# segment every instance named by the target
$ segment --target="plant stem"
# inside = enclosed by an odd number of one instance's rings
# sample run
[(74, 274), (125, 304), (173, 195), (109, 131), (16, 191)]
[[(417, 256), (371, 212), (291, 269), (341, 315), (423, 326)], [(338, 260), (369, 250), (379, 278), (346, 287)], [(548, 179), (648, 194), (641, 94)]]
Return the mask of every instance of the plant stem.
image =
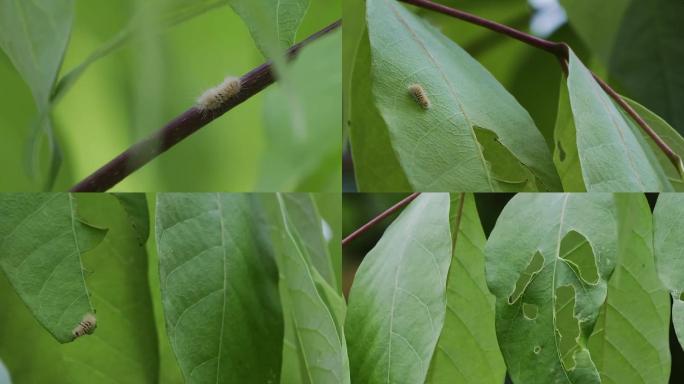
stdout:
[(364, 233), (373, 226), (398, 210), (407, 205), (417, 197), (421, 192), (415, 192), (410, 195), (397, 203), (372, 219), (368, 222), (347, 236), (342, 240), (342, 246), (344, 246), (353, 240), (357, 237)]
[[(397, 0), (405, 3), (414, 5), (422, 8), (431, 10), (457, 18), (464, 21), (484, 27), (493, 31), (510, 37), (529, 45), (543, 50), (556, 56), (560, 62), (564, 72), (567, 73), (567, 69), (569, 52), (569, 46), (565, 43), (546, 40), (526, 33), (510, 27), (457, 9), (452, 8), (427, 0)], [(620, 95), (616, 92), (606, 83), (592, 72), (594, 78), (602, 88), (640, 127), (656, 144), (665, 154), (679, 172), (684, 174), (684, 165), (680, 156), (673, 151), (658, 135), (640, 115), (624, 101)]]
[[(178, 143), (236, 106), (240, 104), (275, 82), (275, 75), (272, 69), (272, 63), (269, 61), (252, 70), (241, 77), (241, 88), (238, 94), (228, 100), (218, 109), (211, 111), (204, 111), (192, 107), (174, 119), (162, 128), (146, 138), (133, 145), (106, 164), (71, 188), (71, 192), (101, 192), (106, 191), (143, 166)], [(288, 60), (294, 59), (303, 47), (340, 27), (342, 20), (338, 20), (325, 28), (313, 34), (301, 42), (289, 48), (286, 53)]]

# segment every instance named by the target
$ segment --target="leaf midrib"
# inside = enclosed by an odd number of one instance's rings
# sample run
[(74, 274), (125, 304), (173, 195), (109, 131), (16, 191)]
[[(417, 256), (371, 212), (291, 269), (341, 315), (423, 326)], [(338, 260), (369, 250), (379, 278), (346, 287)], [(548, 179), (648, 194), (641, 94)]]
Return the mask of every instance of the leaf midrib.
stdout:
[(553, 329), (553, 335), (554, 345), (556, 350), (561, 371), (563, 372), (568, 383), (573, 384), (568, 375), (562, 363), (562, 357), (556, 334), (557, 327), (556, 324), (556, 296), (555, 292), (556, 286), (556, 270), (560, 257), (560, 250), (566, 209), (570, 194), (565, 194), (560, 214), (558, 231), (557, 246), (553, 268), (552, 282), (551, 286), (552, 290), (552, 303), (553, 307), (552, 311)]

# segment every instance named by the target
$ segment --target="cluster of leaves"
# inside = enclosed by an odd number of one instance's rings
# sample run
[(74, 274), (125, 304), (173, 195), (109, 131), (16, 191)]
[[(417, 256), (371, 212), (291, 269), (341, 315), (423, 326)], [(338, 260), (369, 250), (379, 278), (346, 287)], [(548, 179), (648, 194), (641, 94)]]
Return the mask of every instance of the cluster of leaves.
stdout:
[(670, 375), (669, 333), (671, 292), (674, 303), (671, 315), (680, 341), (684, 346), (681, 293), (684, 285), (681, 257), (681, 195), (663, 194), (659, 197), (653, 215), (643, 194), (517, 194), (505, 207), (488, 239), (484, 236), (472, 194), (422, 194), (403, 211), (361, 263), (351, 290), (345, 327), (349, 351), (351, 375), (353, 382), (456, 383), (502, 383), (506, 371), (514, 383), (667, 383)]
[[(262, 383), (350, 383), (344, 330), (345, 304), (340, 287), (340, 196), (329, 194), (157, 194), (156, 202), (155, 238), (148, 241), (148, 208), (145, 194), (53, 194), (3, 194), (0, 198), (0, 266), (3, 272), (0, 276), (0, 356), (15, 383), (91, 383), (94, 377), (100, 382), (173, 383), (257, 382)], [(74, 338), (73, 330), (88, 312), (97, 316), (97, 327), (91, 335)], [(153, 257), (155, 242), (159, 260)]]
[[(351, 80), (346, 85), (348, 105), (345, 109), (358, 189), (366, 191), (430, 190), (465, 191), (672, 191), (681, 189), (684, 140), (666, 121), (634, 101), (627, 101), (680, 158), (677, 162), (667, 157), (652, 138), (603, 90), (590, 71), (570, 48), (568, 54), (567, 71), (563, 73), (558, 100), (555, 126), (552, 135), (544, 135), (527, 111), (487, 69), (444, 33), (432, 26), (427, 19), (410, 11), (396, 0), (367, 0), (365, 4), (365, 15), (357, 15), (365, 25), (354, 25), (347, 53), (354, 59), (344, 67)], [(421, 84), (432, 103), (428, 110), (416, 103), (408, 89), (413, 84)], [(644, 75), (636, 87), (644, 89), (649, 77)], [(650, 36), (639, 41), (659, 41), (665, 36)], [(577, 2), (586, 4), (585, 11), (594, 12), (592, 2)], [(629, 93), (650, 100), (642, 91)], [(603, 24), (596, 22), (592, 24), (597, 32)], [(659, 72), (653, 65), (644, 71)], [(573, 10), (583, 8), (579, 5), (569, 5)], [(617, 47), (614, 51), (635, 51)]]
[[(309, 7), (310, 0), (167, 0), (140, 1), (128, 24), (81, 62), (68, 71), (62, 71), (62, 63), (66, 54), (75, 17), (75, 0), (36, 0), (24, 1), (0, 0), (0, 46), (30, 89), (35, 102), (37, 114), (32, 125), (26, 156), (29, 172), (34, 179), (44, 181), (43, 189), (52, 188), (62, 168), (63, 153), (53, 123), (53, 112), (58, 103), (94, 63), (136, 40), (158, 35), (169, 28), (228, 4), (244, 22), (263, 56), (274, 61), (280, 85), (266, 96), (263, 119), (266, 137), (267, 154), (256, 167), (255, 188), (261, 190), (339, 190), (340, 169), (339, 162), (340, 154), (339, 141), (330, 139), (340, 128), (341, 81), (340, 56), (341, 37), (339, 32), (311, 46), (291, 65), (287, 65), (282, 55), (283, 50), (292, 45)], [(289, 154), (301, 151), (309, 153), (305, 161), (295, 161)], [(288, 167), (290, 173), (283, 177), (279, 167)], [(311, 72), (320, 75), (319, 81), (310, 81)], [(116, 148), (111, 156), (120, 152), (125, 148)], [(197, 84), (197, 93), (206, 85)], [(92, 167), (101, 164), (89, 164), (90, 172)], [(206, 47), (208, 53), (213, 47)]]
[[(147, 196), (140, 194), (60, 194), (4, 194), (0, 199), (0, 269), (0, 357), (16, 383), (49, 382), (82, 383), (97, 377), (106, 382), (163, 383), (252, 382), (311, 383), (387, 382), (428, 383), (464, 382), (501, 383), (507, 370), (514, 383), (594, 383), (623, 382), (666, 383), (670, 373), (669, 336), (670, 294), (673, 298), (672, 321), (684, 345), (683, 264), (680, 257), (683, 196), (662, 193), (652, 214), (643, 194), (518, 194), (506, 205), (488, 239), (484, 236), (472, 194), (422, 194), (403, 210), (364, 259), (354, 279), (347, 306), (341, 294), (340, 195), (318, 194), (157, 194), (154, 238), (149, 240)], [(97, 316), (97, 328), (92, 335), (75, 338), (72, 331), (88, 312)]]

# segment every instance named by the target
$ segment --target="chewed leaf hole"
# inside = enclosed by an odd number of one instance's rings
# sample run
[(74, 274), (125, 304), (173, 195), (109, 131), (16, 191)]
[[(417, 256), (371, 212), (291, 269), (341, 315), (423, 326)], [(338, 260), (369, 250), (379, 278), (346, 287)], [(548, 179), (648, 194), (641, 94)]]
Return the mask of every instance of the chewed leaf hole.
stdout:
[(535, 346), (533, 350), (533, 351), (535, 354), (539, 354), (541, 352), (542, 348), (541, 346)]
[(560, 161), (564, 161), (566, 156), (566, 154), (562, 146), (561, 141), (557, 141), (557, 147)]
[(523, 303), (522, 308), (524, 317), (529, 320), (535, 320), (538, 314), (538, 306), (533, 304), (525, 303)]
[(684, 292), (681, 292), (679, 296), (679, 300), (682, 301), (684, 301)]
[(541, 270), (544, 264), (544, 258), (539, 251), (536, 251), (530, 262), (526, 268), (521, 274), (517, 281), (513, 292), (509, 298), (509, 304), (515, 303), (523, 294), (527, 287), (533, 279), (536, 274)]
[(580, 335), (580, 328), (579, 323), (574, 316), (575, 298), (575, 292), (574, 287), (566, 285), (557, 288), (555, 292), (555, 303), (554, 307), (555, 315), (555, 323), (556, 337), (562, 365), (567, 372), (575, 368), (575, 364), (574, 354), (581, 348), (577, 343), (578, 336)]
[(528, 185), (534, 188), (535, 177), (527, 167), (505, 146), (500, 141), (496, 133), (488, 129), (475, 126), (474, 131), (476, 137), (482, 151), (482, 154), (488, 164), (489, 171), (494, 179), (507, 185), (512, 184), (517, 185), (515, 191), (526, 190)]
[(596, 257), (589, 241), (581, 234), (575, 231), (569, 231), (561, 241), (560, 252), (560, 257), (572, 268), (582, 281), (588, 284), (594, 285), (598, 283), (599, 277)]

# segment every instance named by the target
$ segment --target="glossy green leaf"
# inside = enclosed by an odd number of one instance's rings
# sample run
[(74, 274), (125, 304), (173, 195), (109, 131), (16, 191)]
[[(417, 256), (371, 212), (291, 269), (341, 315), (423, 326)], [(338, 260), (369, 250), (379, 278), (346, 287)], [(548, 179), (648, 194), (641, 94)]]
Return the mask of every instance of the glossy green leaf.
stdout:
[(93, 314), (94, 310), (85, 282), (82, 261), (83, 254), (92, 249), (102, 240), (107, 231), (85, 223), (77, 209), (77, 200), (74, 195), (63, 193), (57, 194), (0, 194), (0, 240), (0, 266), (14, 288), (39, 321), (59, 342), (64, 343), (74, 340), (73, 331), (88, 313)]
[[(257, 189), (264, 191), (311, 191), (332, 192), (341, 190), (341, 140), (340, 136), (341, 124), (341, 32), (337, 31), (306, 47), (287, 69), (288, 86), (279, 84), (267, 91), (264, 109), (264, 122), (266, 138), (266, 149), (262, 158), (261, 167)], [(301, 109), (292, 107), (292, 99), (300, 100)]]
[(682, 249), (684, 249), (684, 238), (682, 234), (684, 226), (684, 196), (677, 194), (660, 194), (653, 213), (654, 249), (657, 271), (662, 283), (671, 293), (673, 302), (672, 313), (672, 321), (680, 343), (684, 348), (684, 258), (682, 258)]
[(509, 202), (500, 215), (486, 245), (486, 273), (489, 289), (496, 297), (496, 327), (499, 343), (511, 378), (514, 382), (529, 383), (600, 383), (599, 373), (585, 345), (607, 294), (607, 280), (614, 269), (618, 247), (615, 203), (612, 195), (595, 193), (591, 194), (518, 194)]
[(434, 384), (464, 383), (502, 384), (505, 374), (505, 366), (497, 342), (494, 323), (494, 298), (488, 291), (485, 278), (484, 258), (484, 248), (486, 240), (477, 213), (473, 196), (458, 194), (451, 197), (449, 220), (451, 224), (451, 234), (453, 246), (452, 258), (447, 278), (446, 313), (443, 327), (431, 363), (426, 383)]
[(684, 100), (684, 78), (680, 69), (684, 54), (684, 45), (680, 44), (684, 36), (684, 30), (679, 17), (684, 11), (684, 4), (677, 0), (653, 0), (649, 1), (627, 0), (607, 0), (599, 2), (588, 0), (562, 0), (572, 25), (576, 29), (587, 45), (608, 69), (611, 77), (615, 78), (631, 97), (637, 100), (671, 123), (680, 132), (684, 132), (684, 112), (681, 107)]
[(615, 194), (618, 216), (618, 257), (615, 270), (609, 281), (607, 299), (600, 313), (588, 342), (588, 347), (604, 384), (637, 383), (668, 383), (671, 361), (669, 350), (669, 296), (658, 279), (653, 256), (653, 234), (650, 208), (646, 199), (642, 194)]
[[(262, 200), (268, 213), (272, 240), (280, 275), (280, 292), (284, 315), (286, 318), (285, 345), (283, 352), (284, 369), (288, 379), (310, 384), (319, 383), (350, 383), (348, 358), (343, 326), (345, 307), (342, 297), (325, 281), (311, 261), (319, 256), (309, 254), (316, 249), (307, 246), (305, 235), (301, 231), (307, 227), (301, 221), (301, 217), (293, 213), (283, 194), (262, 196)], [(294, 369), (296, 365), (300, 366), (298, 372)], [(282, 383), (297, 382), (283, 380)]]
[(253, 198), (243, 194), (180, 194), (170, 193), (157, 195), (156, 234), (159, 259), (162, 297), (169, 339), (187, 383), (197, 383), (230, 381), (245, 382), (277, 382), (280, 373), (283, 324), (277, 293), (277, 273), (272, 253), (259, 220), (260, 213)]
[[(414, 189), (444, 189), (474, 191), (524, 190), (530, 185), (545, 190), (556, 190), (560, 187), (550, 154), (541, 135), (529, 115), (501, 85), (478, 63), (457, 45), (393, 0), (368, 0), (367, 5), (367, 17), (372, 59), (373, 94), (379, 111), (387, 124), (392, 145), (403, 170)], [(418, 84), (430, 101), (429, 108), (422, 107), (411, 95), (410, 86)], [(483, 140), (476, 135), (478, 130), (487, 130), (495, 140)], [(504, 158), (515, 158), (514, 162), (506, 161), (504, 170)]]
[(279, 44), (278, 48), (283, 49), (292, 45), (295, 39), (296, 33), (309, 6), (309, 0), (227, 0), (229, 4), (234, 10), (243, 19), (258, 47), (266, 57), (272, 57), (274, 53), (274, 43)]
[(447, 275), (451, 259), (451, 240), (449, 220), (449, 194), (423, 194), (414, 200), (389, 227), (374, 248), (365, 257), (356, 273), (349, 297), (349, 307), (345, 326), (349, 351), (352, 382), (375, 383), (399, 382), (406, 383), (424, 383), (445, 321), (447, 286)]
[(557, 124), (555, 133), (556, 145), (555, 161), (566, 191), (582, 191), (582, 185), (588, 192), (671, 191), (673, 188), (650, 145), (641, 132), (641, 128), (605, 93), (593, 78), (591, 73), (570, 50), (569, 71), (567, 86), (562, 84)]
[[(10, 370), (15, 383), (87, 384), (92, 382), (146, 384), (157, 382), (158, 370), (157, 340), (147, 277), (147, 256), (144, 248), (139, 245), (136, 234), (130, 227), (126, 214), (115, 199), (105, 194), (77, 194), (79, 216), (93, 225), (109, 228), (101, 244), (82, 255), (85, 279), (96, 312), (98, 328), (92, 335), (81, 337), (72, 343), (59, 344), (41, 326), (15, 293), (4, 276), (0, 276), (0, 305), (3, 309), (0, 313), (0, 357)], [(53, 293), (59, 293), (52, 286)]]

